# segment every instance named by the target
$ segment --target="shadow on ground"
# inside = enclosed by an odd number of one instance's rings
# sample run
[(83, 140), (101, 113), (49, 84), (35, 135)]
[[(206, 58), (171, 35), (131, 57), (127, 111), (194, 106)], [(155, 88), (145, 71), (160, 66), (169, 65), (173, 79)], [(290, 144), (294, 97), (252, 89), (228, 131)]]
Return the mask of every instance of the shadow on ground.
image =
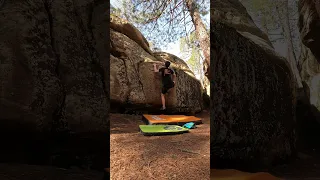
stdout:
[(21, 180), (25, 179), (36, 180), (40, 179), (51, 180), (101, 180), (103, 176), (103, 172), (90, 171), (79, 169), (66, 170), (66, 169), (59, 168), (47, 166), (28, 165), (20, 164), (0, 164), (0, 179), (3, 180)]
[(57, 179), (72, 178), (81, 180), (82, 179), (101, 179), (103, 176), (103, 169), (109, 161), (109, 150), (108, 135), (104, 134), (79, 134), (75, 135), (67, 133), (67, 134), (52, 135), (47, 135), (43, 133), (32, 133), (21, 130), (19, 133), (7, 132), (1, 127), (1, 138), (0, 161), (1, 165), (0, 172), (0, 179), (25, 179), (21, 177), (24, 176), (28, 179), (38, 179), (42, 177), (48, 179)]
[(302, 95), (298, 97), (296, 110), (297, 130), (297, 150), (296, 157), (289, 162), (285, 164), (277, 166), (270, 170), (271, 173), (280, 177), (294, 179), (306, 179), (304, 178), (313, 179), (319, 179), (320, 177), (320, 120), (320, 112), (315, 106), (311, 104), (308, 96), (305, 96), (305, 94), (309, 94), (309, 90), (308, 86), (304, 84), (305, 90), (299, 89)]
[(110, 163), (111, 169), (111, 179), (150, 179), (154, 178), (159, 179), (201, 179), (205, 180), (210, 178), (210, 134), (209, 115), (207, 111), (202, 114), (195, 115), (203, 118), (203, 124), (199, 125), (197, 129), (194, 129), (187, 133), (177, 135), (157, 136), (144, 136), (139, 131), (139, 125), (144, 124), (140, 115), (115, 114), (111, 114), (110, 118), (111, 126), (111, 138), (110, 142), (111, 146), (111, 159)]

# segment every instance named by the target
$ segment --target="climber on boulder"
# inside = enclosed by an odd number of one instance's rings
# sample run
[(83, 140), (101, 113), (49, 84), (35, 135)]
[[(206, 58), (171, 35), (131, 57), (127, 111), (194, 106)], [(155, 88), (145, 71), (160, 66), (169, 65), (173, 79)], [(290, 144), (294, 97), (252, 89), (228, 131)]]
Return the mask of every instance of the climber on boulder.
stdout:
[(161, 96), (162, 106), (161, 110), (165, 110), (166, 109), (165, 100), (165, 94), (171, 89), (175, 86), (176, 75), (174, 70), (171, 68), (169, 68), (169, 67), (171, 63), (168, 61), (167, 60), (164, 64), (164, 67), (161, 67), (159, 70), (158, 63), (154, 63), (154, 72), (160, 72), (162, 76), (162, 85)]

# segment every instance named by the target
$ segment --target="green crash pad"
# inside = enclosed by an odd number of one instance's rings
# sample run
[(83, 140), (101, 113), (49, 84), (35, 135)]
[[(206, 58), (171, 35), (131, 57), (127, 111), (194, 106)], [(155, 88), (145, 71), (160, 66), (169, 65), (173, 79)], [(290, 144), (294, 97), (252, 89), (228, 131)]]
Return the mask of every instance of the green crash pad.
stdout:
[(160, 135), (177, 134), (184, 133), (189, 131), (189, 130), (180, 126), (174, 125), (139, 125), (140, 131), (145, 135)]

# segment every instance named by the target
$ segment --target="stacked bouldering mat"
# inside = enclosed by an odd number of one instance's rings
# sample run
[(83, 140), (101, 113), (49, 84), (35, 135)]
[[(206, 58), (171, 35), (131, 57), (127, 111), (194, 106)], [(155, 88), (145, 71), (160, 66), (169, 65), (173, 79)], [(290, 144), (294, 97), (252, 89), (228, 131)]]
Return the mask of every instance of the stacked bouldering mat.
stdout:
[(202, 123), (201, 119), (197, 117), (193, 116), (179, 115), (151, 115), (145, 114), (143, 115), (145, 122), (146, 120), (147, 124), (153, 125), (158, 124), (183, 124), (187, 123), (192, 122), (196, 124), (198, 124)]

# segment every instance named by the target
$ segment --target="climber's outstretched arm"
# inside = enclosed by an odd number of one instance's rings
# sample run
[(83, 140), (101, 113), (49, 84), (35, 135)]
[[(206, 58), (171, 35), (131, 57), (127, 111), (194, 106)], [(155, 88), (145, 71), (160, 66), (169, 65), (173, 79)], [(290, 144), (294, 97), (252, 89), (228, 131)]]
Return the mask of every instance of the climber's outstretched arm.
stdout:
[(176, 74), (174, 74), (176, 73), (172, 74), (172, 79), (175, 84), (176, 80)]
[(159, 72), (159, 69), (157, 64), (155, 63), (153, 64), (154, 68), (154, 72)]

